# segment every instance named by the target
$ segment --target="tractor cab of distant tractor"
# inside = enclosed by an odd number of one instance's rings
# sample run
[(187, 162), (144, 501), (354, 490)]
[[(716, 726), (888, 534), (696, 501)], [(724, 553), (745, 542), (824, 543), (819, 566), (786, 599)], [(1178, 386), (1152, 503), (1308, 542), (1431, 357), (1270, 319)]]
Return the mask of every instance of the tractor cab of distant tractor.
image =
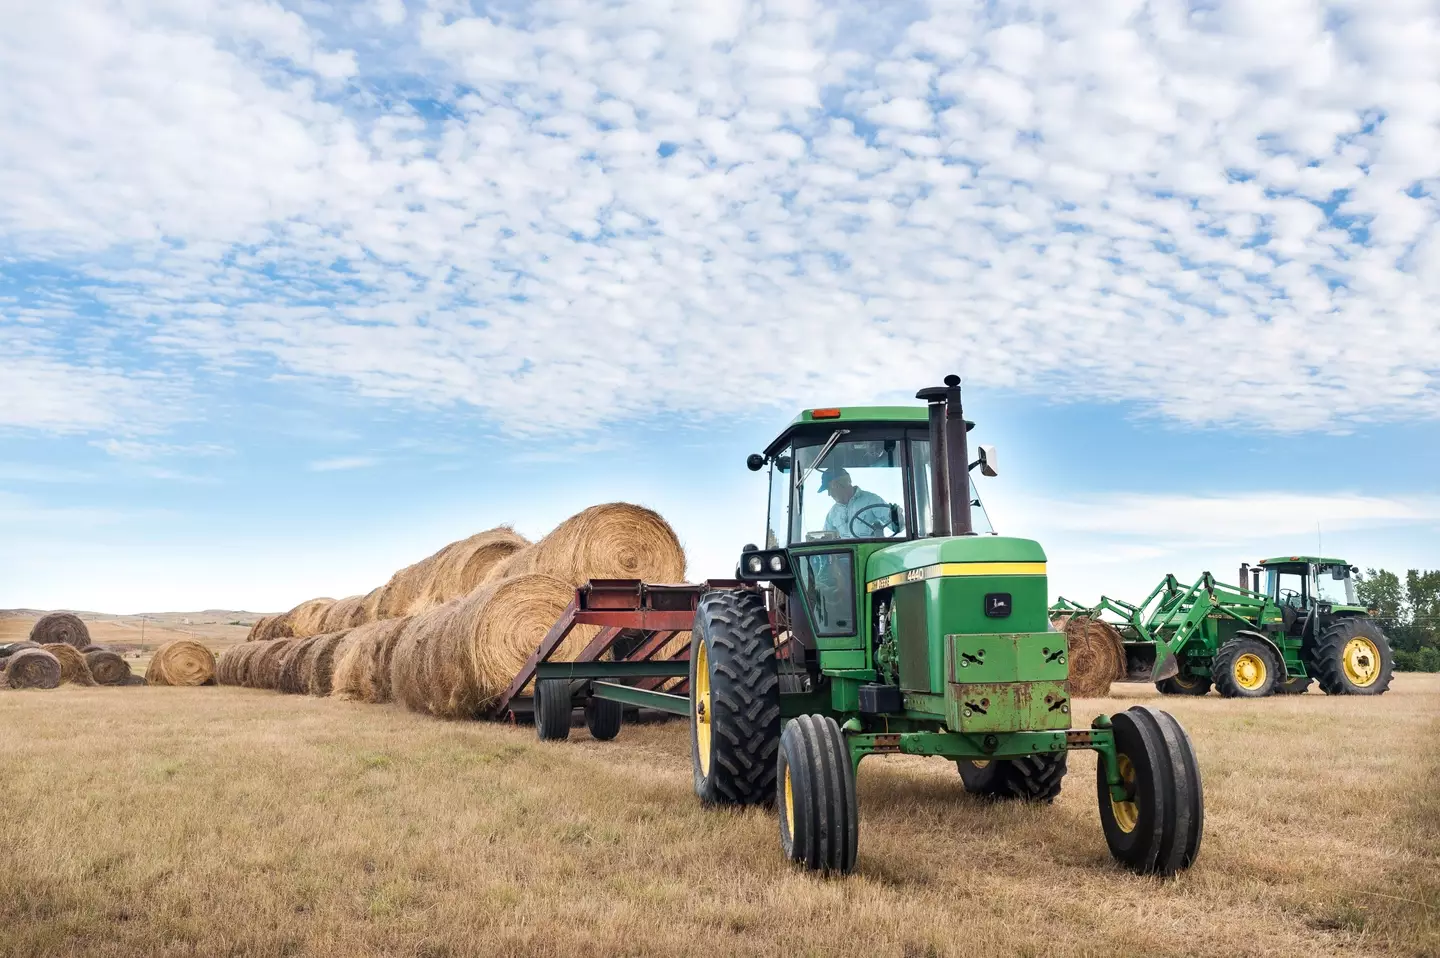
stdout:
[(1241, 585), (1268, 598), (1282, 610), (1286, 634), (1300, 635), (1320, 618), (1366, 614), (1365, 606), (1357, 604), (1353, 575), (1359, 569), (1340, 559), (1304, 556), (1288, 556), (1261, 560), (1252, 567), (1242, 564), (1240, 575)]

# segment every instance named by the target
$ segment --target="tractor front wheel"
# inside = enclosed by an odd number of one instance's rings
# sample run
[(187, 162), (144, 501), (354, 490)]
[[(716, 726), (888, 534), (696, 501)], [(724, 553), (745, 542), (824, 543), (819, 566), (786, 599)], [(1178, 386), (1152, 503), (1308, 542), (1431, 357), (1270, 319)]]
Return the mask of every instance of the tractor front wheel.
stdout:
[(779, 675), (774, 640), (763, 596), (756, 592), (736, 591), (711, 591), (700, 598), (691, 635), (690, 665), (692, 766), (696, 794), (705, 805), (751, 805), (773, 801), (780, 731)]
[(789, 721), (781, 738), (777, 763), (777, 807), (782, 848), (787, 858), (809, 870), (844, 874), (854, 869), (858, 845), (858, 812), (854, 768), (842, 731), (832, 717), (808, 714)]
[(973, 760), (959, 759), (956, 764), (966, 792), (995, 800), (1016, 799), (1029, 802), (1051, 802), (1059, 795), (1067, 768), (1067, 752), (1029, 755), (1016, 759)]
[(1380, 695), (1388, 689), (1393, 674), (1393, 655), (1387, 639), (1380, 627), (1370, 619), (1346, 618), (1335, 622), (1321, 632), (1317, 639), (1306, 649), (1308, 670), (1315, 675), (1322, 690), (1330, 695)]
[(1259, 640), (1242, 636), (1231, 640), (1219, 649), (1212, 660), (1211, 670), (1216, 689), (1224, 697), (1260, 698), (1273, 694), (1284, 670), (1272, 648)]
[(1119, 770), (1126, 796), (1121, 802), (1111, 794), (1103, 759), (1097, 763), (1097, 796), (1103, 831), (1112, 856), (1131, 870), (1141, 874), (1169, 875), (1192, 865), (1199, 853), (1203, 829), (1203, 794), (1198, 763), (1190, 739), (1177, 720), (1164, 711), (1135, 706), (1111, 717)]
[(1183, 672), (1155, 683), (1157, 689), (1161, 694), (1174, 695), (1203, 696), (1209, 693), (1212, 683), (1209, 677), (1197, 675), (1188, 675)]
[(1313, 682), (1313, 678), (1306, 676), (1297, 676), (1286, 679), (1278, 684), (1276, 691), (1281, 694), (1289, 694), (1296, 695), (1305, 693)]

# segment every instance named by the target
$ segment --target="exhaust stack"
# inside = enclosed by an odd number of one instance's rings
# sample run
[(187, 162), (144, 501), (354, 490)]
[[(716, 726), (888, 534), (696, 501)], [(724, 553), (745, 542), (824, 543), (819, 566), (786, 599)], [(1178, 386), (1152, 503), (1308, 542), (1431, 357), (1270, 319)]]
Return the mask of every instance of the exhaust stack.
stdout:
[(928, 387), (917, 392), (916, 398), (928, 402), (932, 481), (933, 536), (974, 535), (970, 498), (967, 426), (964, 420), (959, 376), (948, 375), (943, 387)]

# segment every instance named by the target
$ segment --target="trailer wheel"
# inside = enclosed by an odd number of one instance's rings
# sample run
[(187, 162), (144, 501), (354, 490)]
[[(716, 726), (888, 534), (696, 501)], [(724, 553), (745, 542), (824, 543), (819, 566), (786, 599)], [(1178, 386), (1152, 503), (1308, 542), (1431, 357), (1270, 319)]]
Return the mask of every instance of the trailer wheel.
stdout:
[(973, 760), (959, 759), (956, 764), (966, 792), (995, 800), (1016, 799), (1029, 802), (1051, 802), (1060, 794), (1063, 778), (1067, 771), (1067, 752), (1028, 755), (1018, 759)]
[(1296, 695), (1305, 693), (1313, 682), (1313, 678), (1308, 676), (1297, 676), (1289, 678), (1278, 684), (1276, 691), (1282, 694)]
[(1191, 675), (1179, 674), (1155, 683), (1157, 690), (1163, 694), (1174, 695), (1203, 696), (1208, 693), (1212, 685), (1211, 679), (1207, 676)]
[(774, 799), (780, 729), (779, 679), (773, 634), (762, 595), (754, 592), (714, 591), (701, 596), (691, 634), (690, 671), (692, 764), (696, 794), (705, 805), (747, 805), (768, 803)]
[(1260, 698), (1272, 694), (1283, 671), (1283, 667), (1271, 648), (1259, 640), (1242, 636), (1231, 640), (1218, 650), (1212, 660), (1211, 671), (1217, 691), (1224, 697)]
[(572, 705), (568, 680), (560, 679), (536, 681), (534, 695), (534, 709), (537, 738), (546, 741), (560, 741), (568, 739), (571, 723)]
[(1203, 798), (1198, 767), (1191, 744), (1179, 723), (1165, 713), (1138, 705), (1111, 717), (1119, 768), (1128, 799), (1116, 802), (1109, 792), (1104, 760), (1097, 762), (1097, 797), (1104, 834), (1112, 856), (1133, 871), (1142, 874), (1170, 875), (1192, 864), (1198, 854), (1203, 825)]
[(786, 858), (810, 870), (845, 874), (854, 869), (858, 845), (858, 807), (853, 766), (847, 744), (837, 723), (829, 716), (811, 715), (789, 720), (781, 738), (777, 763), (777, 807), (781, 842)]
[(1380, 627), (1371, 620), (1362, 618), (1346, 618), (1335, 622), (1321, 632), (1318, 638), (1306, 648), (1308, 671), (1314, 673), (1322, 690), (1330, 695), (1380, 695), (1388, 689), (1393, 674), (1393, 655), (1387, 639)]
[(623, 721), (623, 703), (591, 696), (586, 702), (584, 711), (586, 725), (593, 739), (601, 741), (611, 741), (618, 735)]

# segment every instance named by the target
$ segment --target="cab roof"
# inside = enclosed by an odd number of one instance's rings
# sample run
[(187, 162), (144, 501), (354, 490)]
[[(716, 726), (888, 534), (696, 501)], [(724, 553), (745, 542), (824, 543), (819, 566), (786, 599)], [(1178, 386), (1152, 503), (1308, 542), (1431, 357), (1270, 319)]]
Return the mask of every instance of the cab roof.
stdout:
[(1255, 564), (1262, 567), (1272, 565), (1296, 563), (1306, 563), (1328, 565), (1348, 565), (1347, 559), (1320, 557), (1300, 555), (1286, 556), (1263, 559)]
[[(890, 424), (909, 427), (922, 426), (928, 423), (928, 407), (921, 406), (875, 406), (819, 407), (802, 410), (766, 448), (766, 456), (774, 455), (798, 431), (808, 426), (825, 426), (834, 424), (857, 425), (883, 425)], [(968, 427), (973, 428), (973, 423), (967, 422)]]

